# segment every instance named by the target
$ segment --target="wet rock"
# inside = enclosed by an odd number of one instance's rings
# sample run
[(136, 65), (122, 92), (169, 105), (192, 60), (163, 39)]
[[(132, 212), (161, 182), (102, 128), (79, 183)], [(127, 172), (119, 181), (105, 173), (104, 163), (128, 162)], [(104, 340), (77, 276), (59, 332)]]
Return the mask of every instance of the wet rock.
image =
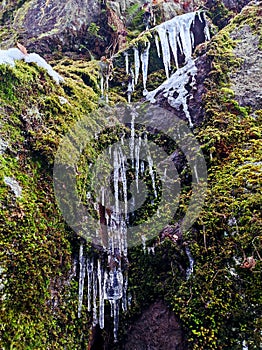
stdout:
[(157, 301), (150, 306), (147, 310), (145, 310), (140, 318), (130, 326), (126, 343), (123, 348), (125, 350), (148, 350), (146, 349), (155, 350), (186, 350), (187, 348), (185, 344), (182, 330), (177, 318), (173, 312), (169, 310), (163, 301)]
[[(210, 71), (211, 67), (211, 61), (207, 58), (206, 54), (204, 54), (195, 60), (195, 65), (197, 69), (197, 73), (192, 77), (186, 85), (186, 88), (188, 92), (186, 99), (188, 107), (189, 114), (190, 114), (193, 126), (195, 127), (199, 126), (202, 122), (205, 114), (203, 101), (203, 97), (206, 90), (205, 85), (205, 81)], [(181, 108), (175, 108), (171, 107), (165, 95), (165, 91), (162, 91), (155, 97), (157, 105), (166, 109), (173, 112), (177, 117), (187, 121), (187, 118), (181, 104)], [(178, 97), (177, 96), (176, 92), (174, 92), (174, 98)], [(190, 74), (190, 72), (185, 72), (185, 74)], [(194, 82), (192, 83), (193, 78), (194, 78)]]

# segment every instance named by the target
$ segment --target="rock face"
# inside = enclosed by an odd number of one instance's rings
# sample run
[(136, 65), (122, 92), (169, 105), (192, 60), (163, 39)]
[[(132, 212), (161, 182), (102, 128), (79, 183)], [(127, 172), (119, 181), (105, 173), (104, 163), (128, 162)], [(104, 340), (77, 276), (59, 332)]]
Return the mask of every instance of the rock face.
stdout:
[(126, 350), (164, 350), (162, 349), (171, 350), (186, 350), (187, 348), (184, 343), (183, 337), (183, 333), (176, 317), (173, 312), (170, 311), (162, 301), (157, 301), (151, 305), (136, 322), (134, 322), (130, 328), (127, 341), (123, 349)]
[(235, 55), (242, 60), (242, 62), (239, 70), (231, 74), (231, 87), (235, 93), (235, 97), (241, 106), (248, 106), (255, 110), (260, 109), (262, 105), (262, 94), (261, 90), (262, 82), (261, 72), (262, 62), (262, 53), (259, 49), (259, 36), (252, 33), (251, 28), (247, 25), (246, 25), (240, 29), (235, 31), (231, 34), (232, 38), (239, 41), (234, 51)]
[(39, 51), (46, 52), (52, 52), (58, 50), (73, 50), (80, 46), (81, 39), (88, 38), (88, 28), (91, 22), (97, 22), (101, 11), (99, 2), (87, 0), (75, 0), (77, 1), (68, 0), (64, 2), (54, 1), (32, 0), (24, 4), (17, 12), (14, 19), (14, 28), (21, 36), (25, 44), (34, 48)]

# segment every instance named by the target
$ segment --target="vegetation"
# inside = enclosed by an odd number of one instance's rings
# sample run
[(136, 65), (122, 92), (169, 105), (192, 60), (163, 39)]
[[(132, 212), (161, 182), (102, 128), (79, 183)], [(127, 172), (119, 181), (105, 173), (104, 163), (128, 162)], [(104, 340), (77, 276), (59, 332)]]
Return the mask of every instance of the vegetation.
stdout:
[[(179, 316), (186, 335), (190, 349), (238, 350), (242, 349), (241, 343), (245, 340), (250, 349), (259, 350), (262, 324), (260, 316), (262, 248), (261, 231), (261, 126), (262, 111), (239, 105), (235, 97), (230, 81), (230, 75), (242, 65), (242, 61), (236, 57), (233, 50), (237, 43), (229, 36), (233, 30), (248, 25), (259, 38), (261, 51), (261, 15), (259, 7), (249, 6), (214, 37), (208, 45), (206, 55), (212, 62), (212, 69), (206, 82), (205, 107), (205, 120), (195, 133), (202, 146), (208, 168), (208, 188), (205, 205), (196, 224), (183, 238), (184, 243), (189, 245), (195, 260), (194, 273), (186, 280), (185, 272), (188, 264), (183, 243), (175, 244), (168, 239), (149, 242), (148, 247), (155, 245), (155, 253), (144, 253), (142, 246), (133, 247), (129, 253), (129, 291), (132, 296), (132, 306), (126, 315), (121, 315), (120, 326), (120, 340), (125, 339), (128, 326), (151, 302), (160, 298)], [(87, 349), (90, 333), (91, 317), (83, 305), (82, 319), (77, 318), (78, 287), (74, 265), (80, 240), (66, 225), (56, 203), (53, 187), (52, 168), (56, 151), (60, 141), (73, 123), (83, 117), (87, 118), (89, 133), (96, 127), (91, 112), (106, 103), (100, 97), (100, 67), (97, 61), (89, 61), (64, 59), (56, 63), (55, 69), (64, 77), (64, 82), (58, 85), (38, 66), (18, 61), (14, 68), (7, 65), (0, 65), (0, 144), (3, 139), (7, 145), (6, 151), (0, 152), (0, 195), (1, 199), (0, 228), (1, 263), (0, 267), (1, 319), (1, 345), (3, 349)], [(124, 67), (116, 65), (109, 95), (109, 104), (125, 100), (123, 91)], [(151, 90), (164, 79), (164, 71), (157, 60), (148, 77), (148, 86)], [(12, 178), (22, 187), (22, 195), (18, 198), (4, 180), (5, 176)], [(216, 7), (217, 13), (212, 12), (219, 28), (224, 26), (221, 21), (228, 16), (224, 7)], [(128, 11), (129, 18), (140, 21), (142, 12), (135, 5)], [(96, 157), (100, 150), (88, 144), (85, 154), (90, 161)], [(179, 213), (183, 213), (186, 207), (188, 192), (181, 193)], [(150, 33), (133, 40), (130, 45), (142, 45), (149, 40)], [(99, 35), (99, 27), (91, 22), (88, 31), (93, 35)], [(80, 172), (78, 185), (82, 188), (83, 182)], [(142, 86), (141, 80), (138, 86), (137, 100)], [(102, 135), (105, 145), (109, 135)], [(105, 330), (103, 337), (108, 337)]]

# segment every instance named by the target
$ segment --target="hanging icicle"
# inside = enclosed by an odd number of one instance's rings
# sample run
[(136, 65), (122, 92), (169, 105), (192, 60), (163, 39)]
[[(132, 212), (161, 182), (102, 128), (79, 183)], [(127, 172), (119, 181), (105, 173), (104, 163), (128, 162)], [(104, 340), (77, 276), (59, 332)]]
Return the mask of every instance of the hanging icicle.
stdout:
[(139, 51), (135, 46), (134, 49), (134, 60), (135, 76), (135, 86), (138, 82), (140, 67)]
[(101, 329), (105, 328), (104, 327), (104, 270), (100, 260), (98, 258), (98, 266), (97, 270), (98, 278), (98, 283), (99, 301), (99, 324)]
[(124, 52), (125, 62), (125, 67), (127, 76), (129, 73), (129, 57), (127, 52)]
[(191, 252), (188, 246), (187, 245), (185, 249), (186, 253), (186, 254), (189, 260), (189, 266), (186, 271), (186, 279), (190, 279), (188, 278), (193, 274), (194, 266), (194, 260), (191, 254)]
[(83, 254), (83, 243), (80, 244), (79, 257), (79, 289), (78, 308), (78, 316), (80, 319), (81, 315), (83, 299), (84, 284), (85, 278), (85, 258)]
[(149, 55), (150, 46), (150, 42), (148, 42), (146, 47), (142, 53), (141, 54), (142, 69), (143, 83), (144, 90), (143, 91), (143, 92), (144, 97), (147, 93), (148, 92), (146, 88), (147, 79), (148, 73)]
[(171, 59), (169, 42), (167, 34), (167, 31), (165, 25), (164, 24), (156, 27), (156, 30), (158, 33), (161, 45), (162, 51), (162, 58), (167, 78), (169, 77), (169, 72), (171, 65)]
[[(171, 69), (171, 51), (174, 60), (175, 66), (179, 69), (178, 59), (179, 51), (184, 57), (185, 64), (191, 59), (193, 50), (195, 46), (195, 41), (194, 34), (192, 30), (193, 26), (194, 26), (196, 17), (198, 17), (200, 21), (205, 24), (204, 29), (205, 40), (210, 40), (210, 36), (208, 22), (204, 13), (197, 11), (177, 16), (172, 19), (161, 24), (151, 30), (155, 32), (154, 36), (158, 57), (162, 57), (162, 60), (167, 78), (169, 77)], [(144, 91), (143, 95), (147, 94), (146, 86), (148, 70), (149, 53), (150, 47), (150, 43), (149, 41), (146, 50), (143, 50), (141, 54), (142, 70)], [(137, 48), (134, 48), (134, 61), (135, 73), (134, 84), (137, 84), (138, 80), (140, 67), (139, 56), (139, 52)], [(124, 59), (128, 59), (126, 55)], [(161, 44), (161, 50), (159, 49)]]

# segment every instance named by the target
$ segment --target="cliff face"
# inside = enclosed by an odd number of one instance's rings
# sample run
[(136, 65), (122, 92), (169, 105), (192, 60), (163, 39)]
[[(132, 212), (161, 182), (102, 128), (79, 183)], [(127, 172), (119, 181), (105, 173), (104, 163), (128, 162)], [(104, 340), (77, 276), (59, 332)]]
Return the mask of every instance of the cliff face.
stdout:
[[(154, 1), (150, 11), (139, 1), (27, 1), (3, 1), (0, 6), (2, 49), (8, 49), (18, 41), (25, 45), (29, 52), (35, 51), (49, 60), (63, 80), (56, 82), (43, 66), (39, 67), (40, 58), (30, 63), (29, 55), (20, 53), (21, 59), (15, 62), (15, 66), (6, 63), (7, 51), (0, 50), (0, 191), (1, 197), (0, 234), (1, 248), (0, 279), (2, 332), (0, 340), (2, 348), (29, 349), (146, 349), (231, 349), (260, 349), (261, 247), (261, 63), (261, 1), (254, 1), (247, 5), (247, 1)], [(190, 180), (192, 175), (184, 157), (171, 141), (162, 138), (153, 130), (154, 137), (169, 153), (175, 164), (182, 184), (178, 208), (173, 220), (167, 227), (159, 227), (160, 235), (146, 243), (130, 248), (128, 255), (128, 292), (129, 310), (119, 316), (119, 343), (114, 342), (114, 325), (110, 317), (109, 302), (105, 306), (105, 329), (95, 326), (92, 314), (88, 312), (87, 281), (85, 285), (81, 318), (78, 317), (80, 294), (78, 279), (81, 274), (78, 249), (82, 246), (85, 255), (106, 262), (101, 247), (87, 244), (67, 226), (56, 202), (53, 186), (53, 174), (54, 156), (63, 137), (76, 121), (85, 118), (87, 134), (95, 133), (97, 123), (108, 124), (104, 114), (91, 114), (98, 109), (121, 102), (126, 103), (130, 97), (132, 101), (156, 104), (191, 125), (191, 130), (201, 145), (208, 171), (207, 188), (204, 207), (193, 227), (182, 235), (180, 228), (192, 191)], [(207, 9), (212, 39), (204, 38), (204, 18), (196, 19), (190, 29), (194, 38), (192, 61), (185, 62), (188, 46), (177, 48), (177, 63), (170, 41), (170, 63), (164, 60), (164, 47), (153, 27), (174, 16), (202, 8)], [(84, 152), (89, 167), (100, 155), (102, 148), (109, 142), (114, 142), (115, 131), (102, 136), (100, 145), (88, 144)], [(136, 76), (135, 49), (145, 63), (144, 53), (150, 42), (150, 46), (146, 85), (143, 70)], [(86, 184), (87, 166), (80, 162), (76, 174), (81, 190)], [(134, 79), (138, 82), (133, 90)], [(155, 38), (159, 38), (159, 48)]]
[(27, 0), (17, 2), (5, 1), (0, 4), (2, 28), (1, 35), (2, 39), (1, 48), (9, 47), (14, 45), (16, 41), (20, 41), (28, 48), (42, 54), (57, 55), (61, 53), (69, 55), (77, 53), (76, 57), (83, 54), (87, 57), (92, 54), (100, 58), (110, 46), (116, 41), (127, 40), (126, 36), (132, 36), (135, 29), (144, 30), (147, 25), (152, 26), (167, 20), (177, 15), (196, 10), (202, 6), (213, 11), (219, 7), (233, 11), (239, 11), (248, 1), (209, 1), (205, 2), (200, 0), (192, 2), (186, 1), (153, 1), (150, 10), (146, 2), (136, 1), (97, 1), (85, 0), (60, 2), (60, 1)]

